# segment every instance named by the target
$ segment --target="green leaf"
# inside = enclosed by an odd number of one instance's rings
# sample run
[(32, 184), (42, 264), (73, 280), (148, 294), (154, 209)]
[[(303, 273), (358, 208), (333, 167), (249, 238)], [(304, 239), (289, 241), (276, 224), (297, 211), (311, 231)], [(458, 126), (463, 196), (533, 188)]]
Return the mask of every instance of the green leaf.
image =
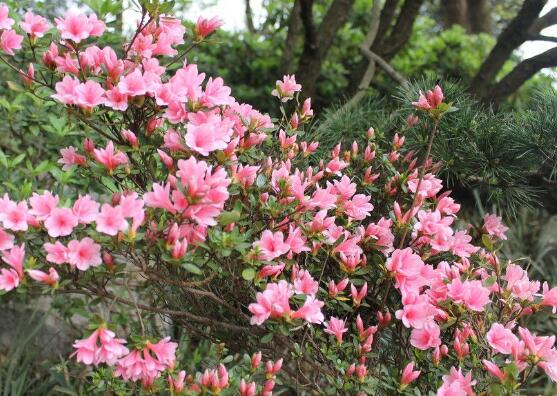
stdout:
[(260, 342), (264, 344), (271, 342), (273, 338), (273, 333), (269, 333), (267, 334), (261, 338)]
[(484, 281), (484, 285), (485, 287), (489, 287), (493, 285), (496, 281), (497, 280), (496, 276), (490, 276)]
[(7, 158), (4, 153), (0, 150), (0, 162), (3, 166), (3, 167), (7, 168), (8, 166), (8, 162)]
[(234, 210), (232, 211), (228, 211), (222, 212), (218, 219), (218, 223), (223, 226), (225, 226), (236, 222), (240, 220), (241, 214), (239, 211)]
[(484, 246), (491, 252), (494, 250), (493, 242), (491, 240), (488, 234), (483, 234), (482, 237), (482, 241)]
[(187, 271), (197, 275), (201, 275), (202, 273), (201, 269), (195, 265), (190, 263), (186, 263), (182, 265), (183, 268), (187, 270)]
[(242, 271), (242, 276), (246, 281), (250, 281), (254, 279), (256, 274), (254, 269), (252, 268), (247, 268)]

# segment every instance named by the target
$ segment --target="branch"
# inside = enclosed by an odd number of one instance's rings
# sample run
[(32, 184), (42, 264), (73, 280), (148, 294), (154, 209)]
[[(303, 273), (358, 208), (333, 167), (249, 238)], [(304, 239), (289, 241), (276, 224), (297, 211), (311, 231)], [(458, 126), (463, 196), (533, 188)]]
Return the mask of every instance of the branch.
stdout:
[(539, 34), (539, 35), (532, 36), (530, 39), (529, 37), (529, 41), (544, 41), (553, 42), (557, 42), (557, 37), (549, 36), (547, 36)]
[(513, 93), (517, 91), (520, 86), (535, 74), (543, 68), (557, 66), (557, 46), (544, 52), (536, 56), (526, 59), (520, 63), (498, 83), (490, 90), (490, 95), (485, 99), (493, 101), (496, 105)]
[(539, 18), (534, 22), (529, 30), (529, 34), (538, 34), (544, 29), (550, 26), (557, 24), (557, 7), (555, 7)]
[(482, 64), (480, 68), (470, 85), (471, 92), (481, 97), (485, 96), (489, 93), (491, 85), (497, 74), (516, 48), (517, 48), (527, 40), (529, 36), (529, 30), (548, 0), (525, 0), (522, 7), (516, 16), (503, 31), (500, 35), (495, 46)]
[[(375, 60), (369, 59), (368, 64), (355, 93), (350, 100), (346, 102), (342, 108), (345, 109), (351, 108), (357, 104), (364, 96), (372, 81), (375, 74), (376, 68)], [(373, 6), (372, 4), (370, 27), (361, 47), (367, 49), (371, 48), (377, 36), (380, 24), (381, 0), (373, 0)]]
[[(185, 311), (177, 311), (166, 309), (153, 307), (138, 303), (137, 308), (146, 311), (166, 315), (172, 317), (184, 317), (192, 321), (214, 327), (220, 327), (227, 330), (246, 332), (253, 331), (252, 329), (245, 327), (235, 325), (220, 321), (212, 320), (213, 319), (198, 316)], [(118, 302), (131, 307), (136, 307), (136, 304), (132, 301), (109, 292), (96, 289), (89, 289), (85, 290), (77, 289), (71, 289), (69, 290), (59, 290), (58, 293), (65, 293), (82, 294), (90, 296), (95, 296)]]
[(409, 83), (404, 76), (397, 71), (385, 60), (370, 50), (362, 47), (360, 49), (364, 55), (371, 61), (373, 61), (386, 72), (389, 77), (400, 84), (405, 85)]
[(390, 34), (388, 39), (381, 46), (381, 51), (378, 52), (384, 59), (389, 60), (401, 50), (405, 46), (411, 35), (413, 26), (424, 0), (406, 0), (402, 6), (397, 21)]

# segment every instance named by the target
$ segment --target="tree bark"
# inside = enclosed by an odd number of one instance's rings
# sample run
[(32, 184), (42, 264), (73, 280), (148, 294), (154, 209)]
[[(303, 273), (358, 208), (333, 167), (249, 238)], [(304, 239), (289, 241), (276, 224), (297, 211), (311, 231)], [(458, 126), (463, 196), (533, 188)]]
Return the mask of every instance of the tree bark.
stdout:
[(447, 29), (456, 24), (457, 24), (463, 27), (468, 31), (470, 31), (470, 27), (468, 15), (468, 5), (467, 0), (441, 0), (440, 9), (443, 22), (444, 28)]
[(499, 37), (496, 44), (488, 56), (481, 65), (479, 70), (473, 79), (470, 86), (470, 91), (474, 94), (481, 98), (486, 97), (497, 74), (516, 48), (526, 41), (530, 35), (529, 30), (539, 15), (547, 0), (525, 0), (520, 10), (517, 15), (502, 32)]
[(402, 6), (396, 22), (388, 38), (381, 43), (379, 49), (373, 52), (376, 53), (388, 62), (406, 45), (411, 35), (413, 26), (418, 15), (420, 8), (424, 1), (425, 0), (406, 0)]
[(251, 33), (255, 33), (256, 31), (253, 20), (253, 15), (250, 0), (244, 0), (245, 2), (245, 12), (246, 24), (247, 30)]
[(519, 89), (522, 84), (543, 68), (557, 66), (557, 47), (548, 50), (540, 54), (525, 60), (520, 63), (498, 83), (490, 90), (489, 97), (490, 101), (496, 105), (500, 104), (505, 99)]
[(285, 42), (284, 49), (279, 69), (279, 74), (280, 76), (293, 73), (295, 52), (302, 32), (302, 22), (300, 12), (301, 5), (299, 0), (295, 0), (289, 17), (289, 21), (287, 35)]
[(315, 30), (312, 12), (313, 0), (301, 0), (301, 18), (303, 23), (305, 34), (304, 49), (298, 65), (298, 69), (296, 73), (298, 82), (303, 86), (304, 97), (314, 96), (317, 81), (319, 77), (322, 65), (339, 29), (343, 26), (347, 19), (355, 0), (334, 0), (327, 11), (317, 30)]
[[(381, 9), (379, 25), (373, 45), (369, 49), (377, 53), (381, 43), (387, 36), (387, 34), (392, 26), (393, 21), (399, 4), (399, 0), (386, 0), (382, 9)], [(367, 76), (365, 76), (368, 71), (368, 67), (369, 61), (364, 58), (355, 65), (352, 69), (347, 92), (348, 90), (349, 95), (353, 95), (358, 91), (360, 83)]]
[(491, 13), (491, 9), (490, 0), (467, 0), (467, 5), (468, 19), (470, 32), (475, 34), (482, 33), (493, 33), (493, 22)]

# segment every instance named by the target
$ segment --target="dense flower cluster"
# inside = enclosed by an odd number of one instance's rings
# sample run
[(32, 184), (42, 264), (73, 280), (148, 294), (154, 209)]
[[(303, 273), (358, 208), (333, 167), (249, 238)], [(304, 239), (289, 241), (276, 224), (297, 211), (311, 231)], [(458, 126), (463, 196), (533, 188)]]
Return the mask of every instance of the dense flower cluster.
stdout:
[[(126, 381), (139, 381), (147, 388), (165, 387), (174, 393), (272, 395), (278, 371), (302, 373), (308, 387), (321, 387), (328, 393), (372, 394), (379, 389), (404, 392), (410, 386), (442, 395), (473, 395), (495, 385), (514, 392), (537, 367), (557, 382), (557, 351), (554, 337), (533, 335), (519, 320), (546, 307), (557, 310), (557, 289), (530, 279), (519, 265), (499, 259), (495, 246), (505, 239), (507, 230), (498, 216), (486, 214), (482, 227), (469, 226), (457, 218), (460, 207), (445, 190), (427, 151), (423, 158), (404, 148), (404, 129), (394, 134), (386, 149), (373, 127), (345, 151), (341, 142), (322, 161), (313, 160), (320, 142), (300, 140), (312, 117), (311, 100), (298, 101), (301, 87), (291, 75), (279, 80), (271, 94), (277, 97), (284, 117), (274, 122), (247, 104), (238, 103), (220, 77), (208, 78), (189, 62), (170, 68), (220, 26), (220, 20), (200, 18), (192, 32), (192, 47), (185, 49), (187, 33), (180, 20), (164, 15), (151, 14), (121, 51), (101, 44), (106, 25), (94, 15), (68, 13), (53, 24), (61, 39), (40, 47), (40, 40), (52, 24), (28, 11), (19, 26), (43, 61), (22, 71), (10, 64), (29, 89), (47, 93), (88, 129), (81, 149), (71, 146), (60, 149), (62, 170), (79, 172), (101, 182), (102, 188), (67, 197), (63, 188), (16, 199), (5, 194), (0, 201), (1, 291), (35, 288), (25, 276), (56, 290), (104, 299), (112, 305), (136, 309), (142, 337), (118, 338), (103, 321), (89, 336), (74, 343), (76, 361), (87, 365), (111, 367), (111, 374)], [(250, 370), (231, 379), (227, 368), (221, 364), (194, 377), (179, 369), (178, 345), (167, 337), (153, 343), (146, 335), (140, 311), (159, 313), (202, 334), (209, 328), (225, 338), (231, 330), (241, 332), (254, 342), (274, 340), (275, 348), (264, 348), (270, 360), (260, 371), (261, 353), (251, 356)], [(405, 128), (432, 127), (429, 140), (450, 108), (439, 85), (412, 103), (424, 119), (414, 116)], [(11, 56), (23, 46), (7, 7), (0, 6), (0, 48)], [(401, 375), (386, 378), (376, 368), (385, 364)], [(177, 290), (186, 297), (172, 302)], [(297, 373), (287, 380), (299, 381)]]

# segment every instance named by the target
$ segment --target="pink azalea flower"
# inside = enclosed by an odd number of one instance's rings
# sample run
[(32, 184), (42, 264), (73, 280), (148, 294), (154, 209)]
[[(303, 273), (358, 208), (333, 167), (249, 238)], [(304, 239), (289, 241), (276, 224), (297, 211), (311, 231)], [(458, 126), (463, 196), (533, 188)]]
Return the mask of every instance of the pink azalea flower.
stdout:
[(289, 304), (289, 299), (293, 294), (292, 288), (286, 281), (282, 280), (277, 283), (271, 283), (267, 284), (265, 291), (257, 293), (256, 298), (257, 302), (249, 305), (248, 308), (253, 315), (250, 321), (251, 324), (261, 325), (265, 321), (270, 318), (274, 319), (289, 315), (291, 311)]
[(57, 264), (65, 264), (68, 260), (68, 248), (58, 241), (53, 244), (49, 243), (46, 243), (42, 246), (47, 253), (46, 258), (47, 261)]
[(488, 214), (483, 217), (484, 223), (483, 230), (489, 235), (494, 236), (502, 240), (507, 240), (506, 233), (508, 231), (508, 227), (505, 226), (502, 221), (501, 218), (493, 214)]
[(14, 245), (13, 243), (14, 239), (14, 236), (8, 233), (0, 227), (0, 251), (7, 250), (11, 249)]
[(9, 18), (9, 8), (4, 4), (0, 4), (0, 29), (10, 29), (13, 24), (14, 24), (14, 20), (11, 18)]
[(272, 95), (278, 97), (282, 102), (286, 102), (293, 98), (295, 93), (301, 91), (302, 86), (296, 83), (295, 76), (293, 75), (285, 75), (282, 80), (276, 80), (276, 88), (272, 91)]
[(2, 221), (4, 228), (14, 231), (27, 231), (28, 227), (27, 219), (28, 207), (26, 202), (24, 201), (17, 203), (10, 200), (7, 200), (1, 208), (0, 206), (0, 221)]
[(114, 236), (120, 231), (124, 231), (128, 228), (128, 224), (123, 215), (120, 206), (114, 207), (107, 204), (103, 204), (101, 208), (100, 214), (97, 215), (96, 222), (96, 231), (109, 235)]
[(254, 242), (253, 246), (260, 249), (263, 259), (268, 260), (272, 260), (288, 252), (290, 248), (288, 244), (284, 242), (284, 236), (282, 232), (278, 231), (274, 233), (270, 230), (266, 230), (262, 233), (261, 240)]
[(117, 87), (120, 94), (132, 96), (141, 96), (146, 94), (147, 90), (147, 85), (144, 77), (139, 69), (135, 69), (133, 72), (127, 75), (121, 79)]
[(141, 379), (145, 383), (152, 383), (159, 373), (164, 370), (164, 366), (156, 361), (149, 354), (147, 359), (142, 356), (142, 350), (133, 350), (128, 354), (119, 359), (116, 363), (116, 369), (114, 373), (115, 377), (121, 377), (127, 381), (136, 381)]
[(176, 211), (172, 202), (170, 198), (170, 184), (165, 184), (161, 185), (157, 183), (153, 183), (153, 191), (144, 194), (144, 199), (145, 203), (148, 207), (155, 208), (159, 208), (164, 209), (174, 214)]
[(89, 194), (84, 196), (80, 196), (74, 203), (72, 209), (74, 214), (77, 218), (80, 224), (89, 224), (95, 221), (97, 217), (99, 210), (100, 205), (89, 197)]
[(105, 26), (104, 22), (98, 20), (95, 14), (93, 14), (88, 17), (84, 14), (77, 15), (71, 12), (67, 12), (64, 18), (56, 18), (55, 20), (57, 29), (58, 29), (63, 39), (70, 40), (76, 43), (79, 43), (91, 36), (100, 36), (104, 33)]
[(38, 270), (29, 270), (27, 271), (30, 277), (35, 280), (39, 282), (44, 283), (48, 285), (53, 286), (57, 284), (59, 279), (59, 275), (55, 269), (51, 267), (48, 273)]
[(416, 380), (419, 376), (421, 372), (421, 371), (417, 370), (416, 372), (414, 369), (414, 362), (409, 362), (405, 367), (402, 372), (402, 376), (400, 382), (402, 390), (403, 389), (407, 387), (410, 383)]
[(11, 250), (2, 252), (2, 260), (7, 264), (14, 269), (20, 278), (23, 278), (24, 274), (23, 270), (23, 266), (25, 251), (25, 245), (23, 244), (20, 246), (14, 246)]
[(47, 21), (44, 17), (34, 14), (29, 11), (25, 13), (24, 18), (22, 22), (20, 22), (20, 28), (28, 34), (33, 38), (36, 37), (43, 37), (45, 32), (49, 29), (49, 25)]
[(424, 264), (420, 257), (416, 254), (414, 254), (411, 248), (406, 248), (402, 250), (398, 249), (393, 251), (391, 257), (387, 260), (386, 267), (389, 271), (394, 273), (396, 283), (399, 288), (404, 287), (405, 284), (416, 280), (420, 278), (424, 265)]
[(59, 202), (59, 197), (56, 195), (52, 195), (52, 192), (46, 191), (41, 195), (36, 194), (38, 193), (33, 193), (32, 197), (29, 200), (31, 208), (28, 213), (34, 216), (38, 221), (43, 221), (49, 217), (51, 213), (57, 206)]
[(105, 149), (94, 149), (93, 153), (95, 160), (107, 168), (109, 172), (113, 172), (117, 167), (128, 162), (128, 158), (126, 154), (115, 149), (112, 140), (107, 145)]
[(443, 375), (443, 382), (442, 387), (438, 389), (437, 396), (455, 396), (459, 395), (466, 396), (474, 396), (473, 387), (477, 382), (472, 380), (472, 374), (470, 371), (465, 377), (462, 373), (461, 367), (457, 370), (455, 367), (452, 367), (449, 375)]
[(68, 243), (67, 250), (67, 255), (69, 264), (78, 268), (79, 270), (84, 271), (92, 266), (94, 267), (99, 266), (102, 262), (100, 251), (101, 247), (90, 238), (87, 237), (79, 241), (77, 240), (73, 240)]
[(4, 30), (0, 37), (0, 47), (2, 51), (9, 55), (15, 55), (14, 50), (21, 49), (21, 43), (23, 39), (23, 36), (19, 35), (13, 30)]
[(232, 124), (229, 120), (223, 119), (219, 116), (213, 115), (206, 116), (205, 113), (197, 113), (201, 115), (191, 115), (189, 118), (190, 122), (186, 126), (187, 131), (185, 137), (186, 145), (193, 150), (206, 157), (211, 152), (217, 150), (225, 150), (232, 134)]
[(111, 366), (115, 364), (120, 357), (128, 353), (128, 349), (122, 345), (127, 341), (121, 339), (115, 338), (115, 333), (108, 329), (103, 325), (97, 329), (90, 336), (84, 339), (75, 341), (73, 346), (76, 350), (73, 355), (75, 355), (77, 361), (88, 365), (92, 364), (96, 366), (101, 363), (105, 363)]
[[(542, 300), (541, 304), (543, 305), (552, 307), (552, 311), (553, 313), (557, 312), (557, 287), (554, 287), (550, 290), (546, 281), (545, 283), (544, 281), (542, 291)], [(0, 240), (2, 240), (1, 233), (2, 232), (0, 229)], [(2, 244), (0, 241), (0, 246), (0, 250), (2, 250), (1, 246)]]
[(0, 271), (0, 290), (3, 290), (7, 292), (12, 290), (18, 287), (20, 280), (20, 278), (16, 271), (12, 269), (8, 269), (2, 268)]
[(315, 296), (319, 288), (319, 284), (311, 275), (307, 270), (302, 270), (297, 272), (296, 276), (293, 282), (295, 294), (304, 294), (312, 296)]
[(129, 98), (127, 94), (122, 93), (118, 87), (113, 88), (105, 92), (105, 105), (115, 110), (124, 111), (128, 108), (128, 100)]
[(213, 32), (225, 23), (216, 17), (210, 19), (199, 17), (196, 24), (195, 31), (196, 35), (201, 38), (204, 38), (208, 36), (213, 33)]
[(158, 361), (167, 367), (173, 368), (176, 358), (175, 354), (178, 344), (170, 341), (170, 337), (166, 337), (154, 344), (149, 341), (146, 345), (145, 351), (147, 350), (153, 353), (156, 357)]
[(56, 99), (62, 103), (69, 105), (77, 103), (77, 97), (76, 88), (80, 85), (79, 81), (73, 77), (69, 76), (65, 76), (61, 81), (57, 82), (55, 86), (56, 94), (52, 95), (52, 98)]
[(84, 155), (78, 154), (75, 148), (70, 146), (62, 149), (61, 148), (60, 153), (62, 157), (58, 161), (59, 164), (63, 165), (62, 168), (64, 170), (68, 170), (75, 166), (84, 166), (86, 163), (86, 159)]
[(48, 232), (49, 236), (54, 237), (66, 236), (71, 234), (74, 227), (78, 226), (78, 221), (77, 217), (73, 214), (72, 210), (68, 208), (54, 208), (51, 212), (49, 217), (45, 220), (44, 225)]
[(356, 194), (349, 200), (344, 203), (345, 212), (348, 216), (351, 219), (359, 221), (364, 220), (368, 216), (369, 216), (374, 207), (369, 202), (372, 198), (363, 194)]
[(325, 332), (335, 336), (337, 340), (338, 344), (341, 344), (343, 339), (343, 334), (349, 330), (346, 326), (345, 320), (342, 320), (335, 317), (331, 317), (328, 322), (325, 323)]
[(233, 180), (239, 183), (242, 187), (246, 189), (253, 185), (255, 182), (260, 166), (248, 166), (238, 165), (240, 166), (235, 166), (231, 169), (233, 170), (232, 175)]
[(319, 324), (323, 322), (324, 316), (320, 309), (324, 306), (324, 302), (315, 299), (315, 297), (311, 295), (307, 295), (304, 305), (292, 314), (290, 318), (297, 319), (302, 319), (310, 323), (314, 323)]
[(97, 82), (92, 80), (88, 80), (85, 84), (80, 84), (75, 88), (76, 98), (76, 104), (85, 109), (91, 109), (99, 105), (104, 104), (105, 100), (105, 92), (101, 85)]
[(411, 345), (421, 350), (426, 350), (430, 348), (434, 348), (441, 345), (440, 333), (440, 329), (438, 325), (432, 321), (425, 323), (422, 328), (412, 330), (410, 339)]
[(514, 345), (518, 342), (518, 338), (513, 334), (511, 330), (506, 328), (502, 325), (498, 323), (494, 323), (486, 334), (486, 338), (489, 344), (493, 349), (495, 351), (504, 354), (511, 354)]

